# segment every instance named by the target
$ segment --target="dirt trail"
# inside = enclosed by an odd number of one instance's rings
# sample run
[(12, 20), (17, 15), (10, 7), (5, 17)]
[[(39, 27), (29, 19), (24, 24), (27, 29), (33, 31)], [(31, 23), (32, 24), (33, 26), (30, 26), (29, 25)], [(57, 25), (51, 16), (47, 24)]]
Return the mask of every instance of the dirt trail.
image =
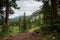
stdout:
[(34, 33), (30, 31), (30, 32), (25, 33), (16, 35), (14, 36), (7, 37), (5, 38), (1, 38), (0, 40), (39, 40), (39, 37), (38, 36), (34, 36), (33, 34)]

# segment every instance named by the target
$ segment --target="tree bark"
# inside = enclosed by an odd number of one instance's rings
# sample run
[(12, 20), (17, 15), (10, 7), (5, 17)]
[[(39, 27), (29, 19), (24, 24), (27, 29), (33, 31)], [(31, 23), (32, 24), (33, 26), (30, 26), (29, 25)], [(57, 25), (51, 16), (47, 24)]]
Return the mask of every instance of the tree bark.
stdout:
[(57, 11), (57, 0), (51, 0), (51, 13), (52, 19), (56, 18), (58, 16)]
[(6, 0), (6, 31), (9, 31), (9, 0)]
[(58, 27), (54, 25), (58, 24), (57, 23), (57, 19), (58, 21), (57, 17), (58, 19), (57, 8), (57, 0), (51, 0), (51, 23), (52, 27)]

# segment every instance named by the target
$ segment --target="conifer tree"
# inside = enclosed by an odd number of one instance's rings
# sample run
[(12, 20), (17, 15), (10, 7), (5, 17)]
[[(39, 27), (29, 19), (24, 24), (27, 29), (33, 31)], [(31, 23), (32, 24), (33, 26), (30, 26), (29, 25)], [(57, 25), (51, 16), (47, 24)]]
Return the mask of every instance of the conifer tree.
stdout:
[[(5, 32), (9, 31), (9, 14), (13, 14), (14, 12), (11, 7), (18, 9), (20, 8), (17, 7), (16, 0), (0, 0), (0, 10), (2, 8), (2, 10), (4, 9), (3, 8), (6, 8), (5, 11), (2, 11), (3, 13), (6, 14), (5, 17), (6, 15), (5, 20), (5, 25), (7, 26), (4, 26), (5, 30), (3, 31), (7, 31)], [(2, 15), (1, 11), (0, 11), (0, 12)]]
[(19, 31), (21, 31), (21, 17), (19, 17)]
[(26, 20), (26, 16), (24, 12), (23, 22), (22, 27), (22, 31), (25, 32), (27, 28)]
[(31, 22), (29, 17), (28, 21), (29, 29), (31, 29)]

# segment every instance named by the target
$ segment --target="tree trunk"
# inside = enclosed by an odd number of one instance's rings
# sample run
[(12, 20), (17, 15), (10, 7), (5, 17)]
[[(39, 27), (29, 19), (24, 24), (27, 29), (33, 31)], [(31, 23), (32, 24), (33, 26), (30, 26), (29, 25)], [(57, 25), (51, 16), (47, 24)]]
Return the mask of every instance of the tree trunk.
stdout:
[(56, 18), (58, 16), (57, 11), (57, 0), (51, 0), (51, 13), (52, 19)]
[(19, 17), (19, 31), (21, 31), (21, 17)]
[(6, 31), (9, 31), (9, 0), (6, 0)]
[(51, 0), (51, 23), (52, 27), (58, 27), (56, 26), (57, 22), (58, 18), (57, 20), (58, 16), (57, 11), (57, 0)]

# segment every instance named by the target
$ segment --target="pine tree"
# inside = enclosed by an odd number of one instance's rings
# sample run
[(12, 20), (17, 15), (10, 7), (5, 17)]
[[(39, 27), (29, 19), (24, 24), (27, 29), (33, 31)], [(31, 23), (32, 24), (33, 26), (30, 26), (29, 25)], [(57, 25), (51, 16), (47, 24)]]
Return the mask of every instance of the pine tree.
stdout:
[(31, 23), (30, 18), (29, 16), (28, 23), (29, 29), (31, 29)]
[(13, 7), (15, 8), (18, 9), (17, 7), (16, 0), (11, 0), (13, 1), (7, 0), (6, 1), (6, 30), (8, 33), (9, 29), (9, 14), (11, 14), (13, 12), (14, 13), (12, 9), (10, 8)]
[(26, 16), (24, 12), (24, 15), (22, 27), (22, 32), (25, 32), (27, 28), (26, 20)]
[[(9, 31), (9, 14), (13, 14), (14, 12), (11, 7), (13, 7), (17, 9), (20, 9), (17, 7), (16, 0), (10, 0), (12, 1), (8, 0), (0, 0), (0, 9), (2, 8), (2, 11), (3, 9), (4, 8), (6, 8), (4, 12), (3, 10), (2, 13), (3, 11), (5, 15), (6, 13), (5, 17), (6, 15), (5, 21), (5, 25), (7, 26), (4, 26), (5, 30), (3, 31), (7, 31), (5, 32)], [(0, 10), (0, 12), (2, 14), (1, 11)], [(3, 30), (3, 29), (2, 28), (2, 30)]]
[(21, 17), (19, 17), (19, 31), (21, 31)]
[(0, 10), (0, 24), (2, 28), (2, 32), (5, 32), (5, 17), (3, 8), (1, 9)]
[(48, 2), (49, 1), (44, 1), (44, 4), (42, 8), (43, 8), (43, 14), (44, 26), (49, 26), (50, 25), (51, 17), (51, 8)]

